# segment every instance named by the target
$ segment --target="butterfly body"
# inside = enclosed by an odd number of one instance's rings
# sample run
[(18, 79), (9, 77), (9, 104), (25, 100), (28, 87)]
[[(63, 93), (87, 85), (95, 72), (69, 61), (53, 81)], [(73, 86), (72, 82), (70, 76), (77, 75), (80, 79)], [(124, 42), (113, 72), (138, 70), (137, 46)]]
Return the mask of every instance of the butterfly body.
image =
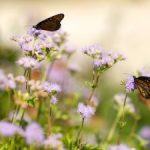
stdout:
[(64, 14), (58, 14), (56, 15), (55, 15), (44, 20), (38, 23), (37, 25), (33, 26), (33, 28), (37, 28), (35, 29), (39, 30), (54, 31), (58, 30), (61, 26), (61, 23), (60, 23), (63, 18), (64, 18)]
[(146, 99), (150, 99), (150, 77), (144, 76), (137, 77), (133, 76), (134, 80), (134, 84), (135, 88), (139, 90), (140, 94)]

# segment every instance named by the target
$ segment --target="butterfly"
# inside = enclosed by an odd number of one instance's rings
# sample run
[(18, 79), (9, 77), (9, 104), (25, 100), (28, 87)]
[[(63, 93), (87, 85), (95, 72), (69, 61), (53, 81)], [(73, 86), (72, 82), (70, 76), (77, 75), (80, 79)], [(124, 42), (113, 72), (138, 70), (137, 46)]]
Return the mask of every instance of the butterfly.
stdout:
[(133, 76), (134, 80), (134, 84), (135, 88), (139, 90), (140, 94), (146, 99), (150, 99), (150, 77), (144, 76), (137, 77)]
[(38, 23), (38, 24), (32, 27), (38, 30), (54, 31), (58, 30), (61, 26), (60, 22), (62, 22), (60, 21), (64, 18), (64, 14), (60, 13), (60, 14), (55, 15), (44, 20)]

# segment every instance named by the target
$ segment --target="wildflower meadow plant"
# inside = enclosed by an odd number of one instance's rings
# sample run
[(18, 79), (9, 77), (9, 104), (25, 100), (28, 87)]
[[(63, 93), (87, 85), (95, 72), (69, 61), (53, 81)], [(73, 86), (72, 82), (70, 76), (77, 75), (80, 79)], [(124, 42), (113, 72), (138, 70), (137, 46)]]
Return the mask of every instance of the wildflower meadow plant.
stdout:
[[(125, 88), (124, 93), (115, 94), (108, 104), (112, 104), (111, 110), (101, 108), (101, 103), (105, 103), (105, 99), (98, 97), (96, 90), (99, 91), (102, 86), (99, 82), (103, 73), (114, 66), (117, 63), (126, 60), (125, 56), (119, 52), (107, 50), (98, 45), (93, 45), (82, 48), (81, 54), (85, 57), (88, 56), (90, 61), (91, 59), (92, 69), (89, 73), (92, 77), (91, 81), (83, 79), (81, 74), (82, 70), (77, 61), (70, 64), (71, 57), (73, 56), (77, 49), (68, 42), (68, 34), (61, 29), (54, 32), (51, 32), (30, 28), (25, 35), (19, 36), (13, 36), (11, 39), (17, 43), (22, 55), (16, 60), (16, 64), (19, 69), (19, 72), (9, 73), (1, 69), (0, 72), (0, 91), (2, 94), (1, 101), (3, 101), (3, 97), (7, 100), (8, 106), (8, 112), (5, 117), (4, 116), (0, 122), (0, 149), (27, 149), (34, 150), (41, 149), (64, 150), (134, 150), (138, 147), (142, 148), (147, 147), (142, 143), (144, 139), (149, 140), (149, 128), (141, 130), (140, 134), (135, 134), (135, 128), (139, 119), (138, 111), (130, 97), (130, 93), (136, 89), (135, 84), (134, 77), (130, 76), (125, 83)], [(126, 133), (126, 126), (128, 123), (127, 117), (132, 118), (133, 124), (130, 134), (125, 136), (131, 139), (127, 140), (120, 134)], [(110, 111), (109, 115), (115, 115), (114, 119), (108, 119), (102, 116), (98, 116), (102, 109), (104, 114)], [(89, 134), (94, 140), (93, 144), (87, 142), (86, 137), (90, 137)], [(135, 145), (134, 141), (129, 140), (134, 138), (139, 142), (140, 147)], [(83, 88), (83, 83), (87, 83)], [(85, 96), (84, 91), (88, 91)]]

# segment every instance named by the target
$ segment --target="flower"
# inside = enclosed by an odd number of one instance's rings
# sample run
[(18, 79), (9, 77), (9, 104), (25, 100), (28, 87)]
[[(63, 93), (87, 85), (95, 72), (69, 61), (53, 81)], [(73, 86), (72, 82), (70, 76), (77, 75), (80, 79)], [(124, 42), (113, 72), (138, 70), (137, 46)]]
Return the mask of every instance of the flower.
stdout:
[(97, 44), (93, 44), (93, 45), (88, 46), (82, 49), (83, 52), (89, 56), (95, 58), (97, 58), (97, 56), (102, 54), (104, 49), (98, 45)]
[(128, 93), (132, 91), (134, 91), (135, 87), (134, 78), (133, 76), (128, 76), (128, 78), (125, 85), (126, 91)]
[(102, 71), (105, 69), (107, 69), (111, 67), (112, 67), (112, 65), (119, 61), (125, 60), (125, 58), (121, 53), (117, 52), (110, 52), (105, 50), (101, 47), (98, 45), (92, 45), (83, 49), (84, 53), (93, 58), (93, 62), (95, 70), (96, 69), (100, 69)]
[(50, 86), (50, 91), (54, 92), (52, 91), (56, 92), (54, 91), (58, 92), (61, 92), (61, 89), (59, 85), (55, 83), (52, 83)]
[(63, 143), (59, 140), (62, 138), (62, 134), (58, 133), (57, 134), (53, 134), (48, 137), (44, 142), (44, 144), (46, 148), (50, 148), (59, 149), (61, 147), (63, 147)]
[(26, 127), (25, 134), (25, 136), (27, 144), (31, 145), (29, 144), (35, 144), (42, 145), (44, 141), (44, 135), (43, 130), (40, 126), (40, 125), (34, 122), (35, 123), (32, 123)]
[(130, 148), (128, 145), (124, 144), (119, 144), (117, 145), (112, 145), (107, 149), (110, 150), (137, 150), (134, 148)]
[(49, 32), (49, 34), (51, 37), (52, 41), (54, 44), (59, 46), (65, 42), (67, 37), (67, 33), (64, 31), (60, 29), (60, 30), (55, 31), (57, 32)]
[(21, 75), (22, 76), (19, 76), (15, 77), (15, 81), (22, 84), (26, 82), (26, 81), (25, 77)]
[(35, 80), (29, 80), (28, 82), (28, 86), (29, 85), (31, 90), (33, 91), (37, 91), (42, 89), (41, 83), (38, 79), (37, 81)]
[[(114, 99), (116, 103), (119, 107), (116, 108), (118, 108), (122, 107), (124, 103), (126, 95), (121, 93), (114, 95)], [(126, 99), (126, 103), (125, 108), (128, 112), (133, 113), (136, 111), (134, 106), (132, 102), (131, 104), (131, 100), (128, 96)]]
[(25, 68), (35, 68), (39, 67), (39, 62), (35, 59), (31, 57), (27, 56), (29, 57), (23, 57), (18, 60), (17, 63), (18, 64), (21, 66)]
[(50, 102), (53, 104), (57, 104), (58, 100), (55, 96), (52, 96)]
[(55, 83), (51, 83), (50, 85), (50, 83), (46, 81), (46, 83), (45, 81), (42, 85), (42, 89), (47, 92), (49, 93), (54, 92), (61, 92), (61, 89), (59, 85)]
[(0, 90), (6, 90), (7, 88), (11, 89), (15, 89), (16, 88), (16, 84), (14, 78), (12, 74), (5, 75), (3, 71), (4, 70), (0, 70)]
[(141, 137), (149, 141), (150, 144), (150, 127), (148, 126), (146, 126), (144, 127), (140, 130), (140, 133), (139, 133)]
[(23, 130), (19, 127), (11, 123), (3, 121), (1, 121), (0, 124), (0, 135), (5, 136), (7, 137), (12, 136), (16, 134), (23, 135)]
[(32, 27), (28, 29), (27, 34), (30, 34), (28, 35), (36, 37), (42, 32), (39, 30), (35, 30), (37, 29)]
[(126, 58), (122, 53), (118, 52), (115, 52), (111, 54), (112, 58), (115, 60), (125, 60)]
[(141, 76), (145, 76), (150, 77), (150, 68), (146, 67), (142, 68), (139, 72), (139, 73)]
[(79, 103), (78, 105), (77, 112), (79, 112), (82, 117), (82, 118), (87, 119), (92, 117), (95, 113), (95, 108), (89, 105), (86, 105), (82, 103)]

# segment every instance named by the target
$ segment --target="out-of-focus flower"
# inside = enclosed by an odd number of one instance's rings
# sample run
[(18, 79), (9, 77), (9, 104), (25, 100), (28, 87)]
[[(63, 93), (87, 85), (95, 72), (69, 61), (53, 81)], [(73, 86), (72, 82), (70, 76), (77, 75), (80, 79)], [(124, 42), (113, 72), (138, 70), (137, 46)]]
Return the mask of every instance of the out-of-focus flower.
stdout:
[(55, 31), (57, 32), (49, 32), (49, 34), (51, 37), (53, 43), (59, 46), (65, 42), (67, 37), (67, 33), (60, 29), (60, 30)]
[[(116, 103), (119, 107), (119, 108), (123, 106), (125, 99), (126, 95), (125, 97), (125, 94), (119, 93), (120, 94), (116, 94), (114, 97), (114, 99)], [(126, 103), (125, 107), (126, 111), (131, 112), (129, 113), (134, 113), (136, 111), (134, 106), (133, 103), (132, 103), (130, 98), (128, 96), (126, 99)]]
[(4, 75), (6, 74), (2, 71), (4, 70), (0, 70), (0, 90), (13, 89), (17, 88), (16, 87), (16, 84), (14, 78), (12, 74)]
[(114, 60), (126, 60), (126, 57), (124, 56), (125, 55), (119, 52), (113, 52), (111, 55)]
[(140, 76), (145, 76), (150, 77), (150, 67), (148, 68), (149, 67), (146, 67), (142, 68), (139, 72)]
[(52, 92), (61, 92), (61, 89), (59, 85), (55, 83), (44, 82), (42, 85), (42, 89), (47, 92), (49, 93)]
[(58, 100), (55, 96), (52, 96), (50, 100), (51, 103), (53, 104), (57, 104)]
[(68, 64), (68, 69), (72, 72), (80, 72), (81, 70), (80, 66), (76, 63), (71, 62), (73, 63)]
[[(116, 102), (119, 107), (116, 108), (118, 108), (122, 107), (124, 103), (126, 95), (125, 97), (125, 94), (119, 93), (120, 94), (116, 94), (114, 97), (115, 102)], [(134, 113), (136, 111), (134, 106), (133, 103), (132, 103), (130, 98), (128, 96), (126, 99), (125, 109), (127, 109), (125, 110), (131, 113)]]
[(50, 87), (50, 91), (53, 92), (61, 92), (61, 89), (59, 85), (55, 83), (51, 83)]
[(16, 78), (15, 76), (15, 81), (21, 84), (25, 83), (26, 81), (25, 77), (23, 76), (17, 76)]
[(32, 27), (28, 29), (27, 34), (31, 35), (32, 36), (36, 37), (42, 32), (39, 30), (35, 30), (37, 29)]
[(30, 46), (32, 45), (26, 44), (22, 44), (21, 47), (22, 50), (25, 51), (32, 51), (33, 49), (34, 48)]
[(8, 76), (7, 80), (8, 78), (7, 83), (7, 88), (14, 89), (16, 88), (16, 84), (14, 78), (12, 74), (8, 74)]
[(140, 134), (141, 137), (145, 139), (150, 141), (150, 127), (149, 126), (145, 126), (145, 127), (141, 129), (139, 134)]
[(130, 148), (128, 145), (124, 144), (119, 144), (117, 145), (112, 145), (107, 149), (110, 150), (137, 150), (134, 148)]
[(78, 105), (77, 112), (79, 112), (82, 118), (87, 119), (91, 118), (95, 113), (95, 108), (89, 105), (86, 105), (82, 103), (79, 103)]
[(31, 123), (31, 124), (27, 126), (25, 132), (25, 136), (27, 144), (30, 144), (28, 145), (33, 144), (42, 145), (44, 141), (44, 135), (43, 130), (40, 126), (39, 124), (35, 123)]
[(63, 135), (59, 133), (57, 134), (53, 134), (48, 137), (44, 142), (44, 144), (46, 148), (50, 148), (59, 149), (63, 147), (63, 144), (61, 140), (62, 136)]
[(38, 79), (37, 81), (35, 80), (29, 80), (28, 82), (28, 86), (29, 85), (31, 90), (33, 91), (37, 91), (42, 89), (41, 83)]
[(22, 136), (24, 132), (23, 131), (21, 128), (11, 123), (3, 121), (1, 121), (0, 124), (0, 135), (5, 136), (7, 137), (12, 136), (16, 134), (18, 134)]
[(128, 78), (125, 84), (126, 92), (128, 93), (135, 90), (135, 88), (134, 77), (132, 76), (128, 76)]
[(18, 64), (23, 67), (26, 68), (38, 68), (39, 66), (39, 62), (35, 59), (31, 57), (24, 57), (20, 58), (17, 62), (17, 64)]

